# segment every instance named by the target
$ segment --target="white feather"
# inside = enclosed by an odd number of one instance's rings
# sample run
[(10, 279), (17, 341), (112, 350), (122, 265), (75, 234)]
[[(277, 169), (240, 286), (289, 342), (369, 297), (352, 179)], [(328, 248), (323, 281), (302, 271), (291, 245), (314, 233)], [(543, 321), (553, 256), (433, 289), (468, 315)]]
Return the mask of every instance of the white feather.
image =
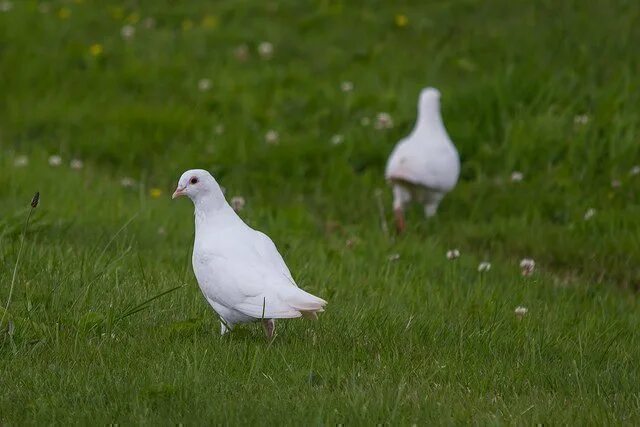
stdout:
[(443, 196), (454, 188), (458, 180), (460, 169), (459, 155), (444, 126), (440, 111), (440, 92), (433, 88), (426, 88), (421, 92), (418, 108), (418, 117), (414, 128), (409, 136), (403, 139), (396, 145), (389, 158), (386, 167), (385, 176), (394, 186), (400, 188), (394, 188), (394, 207), (401, 207), (412, 199), (428, 204), (435, 204), (435, 208)]
[[(201, 170), (185, 171), (177, 187), (185, 189), (179, 193), (188, 195), (194, 201), (196, 230), (192, 262), (195, 275), (201, 290), (207, 300), (227, 325), (263, 319), (294, 318), (322, 311), (327, 302), (298, 288), (287, 266), (272, 240), (262, 232), (253, 229), (244, 223), (226, 201), (218, 185), (208, 172)], [(193, 177), (198, 181), (191, 185)]]

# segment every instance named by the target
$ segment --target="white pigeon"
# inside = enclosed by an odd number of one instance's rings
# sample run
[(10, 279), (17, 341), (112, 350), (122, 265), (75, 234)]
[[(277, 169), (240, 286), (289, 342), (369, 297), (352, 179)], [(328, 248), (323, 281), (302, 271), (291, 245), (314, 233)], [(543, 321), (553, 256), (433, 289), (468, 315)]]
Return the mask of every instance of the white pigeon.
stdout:
[(392, 186), (393, 196), (393, 207), (397, 230), (401, 233), (405, 229), (404, 208), (412, 199), (423, 204), (426, 217), (434, 216), (439, 204), (445, 194), (454, 188), (459, 177), (460, 165), (459, 155), (448, 134), (443, 123), (440, 111), (440, 93), (437, 89), (429, 87), (422, 90), (420, 96), (418, 106), (418, 117), (415, 125), (410, 135), (399, 142), (395, 147), (390, 156), (386, 165), (385, 176)]
[(267, 337), (272, 339), (275, 329), (274, 319), (305, 317), (315, 318), (317, 313), (324, 311), (325, 301), (297, 287), (288, 268), (273, 242), (267, 235), (246, 225), (226, 201), (220, 187), (210, 173), (205, 170), (195, 169), (184, 172), (172, 197), (187, 196), (193, 201), (195, 208), (195, 236), (192, 263), (195, 275), (203, 295), (221, 319), (221, 331), (223, 335), (236, 324), (261, 320)]

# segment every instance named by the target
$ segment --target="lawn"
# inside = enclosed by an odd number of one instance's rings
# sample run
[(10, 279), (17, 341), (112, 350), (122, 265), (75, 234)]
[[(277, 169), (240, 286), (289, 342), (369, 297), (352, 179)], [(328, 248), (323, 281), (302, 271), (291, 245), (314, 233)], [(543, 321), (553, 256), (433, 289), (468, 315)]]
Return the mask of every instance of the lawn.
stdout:
[[(0, 317), (0, 424), (338, 424), (640, 424), (640, 169), (640, 54), (640, 10), (634, 2), (468, 0), (395, 2), (330, 1), (82, 0), (0, 0)], [(217, 318), (202, 297), (192, 272), (193, 207), (187, 200), (170, 198), (181, 172), (194, 167), (209, 169), (231, 197), (244, 197), (243, 220), (272, 236), (301, 287), (330, 301), (319, 321), (279, 321), (277, 338), (268, 344), (259, 325), (246, 325), (221, 338)], [(419, 206), (409, 212), (407, 233), (399, 237), (392, 232), (391, 195), (383, 177), (384, 163), (395, 143), (412, 129), (419, 90), (428, 84), (441, 90), (444, 121), (462, 156), (461, 180), (433, 220), (425, 221)], [(33, 192), (42, 194), (18, 254)], [(523, 257), (536, 260), (535, 273), (523, 277), (518, 265)], [(380, 112), (392, 116), (392, 128), (375, 126)], [(449, 261), (446, 251), (458, 248), (461, 257)], [(477, 272), (482, 261), (491, 263), (490, 271)], [(514, 314), (519, 305), (528, 309), (524, 317)]]

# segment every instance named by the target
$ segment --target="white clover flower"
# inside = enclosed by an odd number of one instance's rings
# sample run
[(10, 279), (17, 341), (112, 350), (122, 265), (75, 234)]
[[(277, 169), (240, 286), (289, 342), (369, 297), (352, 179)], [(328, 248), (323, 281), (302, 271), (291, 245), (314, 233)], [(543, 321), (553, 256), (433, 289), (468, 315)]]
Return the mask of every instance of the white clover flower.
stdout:
[(479, 271), (477, 272), (487, 272), (491, 270), (491, 263), (484, 261), (486, 262), (481, 262), (478, 266), (477, 270)]
[(136, 182), (135, 180), (129, 177), (122, 177), (120, 181), (121, 186), (126, 188), (130, 188), (135, 186)]
[(350, 81), (343, 81), (340, 86), (342, 92), (346, 93), (351, 92), (352, 92), (354, 88), (354, 84)]
[(360, 121), (360, 124), (364, 127), (368, 127), (370, 124), (370, 118), (366, 117), (362, 117)]
[(29, 161), (28, 157), (24, 155), (18, 155), (20, 156), (16, 156), (14, 160), (14, 166), (17, 167), (24, 167), (28, 165)]
[(135, 33), (135, 27), (132, 25), (128, 24), (124, 26), (121, 29), (120, 34), (121, 32), (121, 37), (126, 40), (130, 40), (134, 37)]
[(230, 200), (230, 204), (234, 211), (238, 212), (242, 210), (246, 204), (245, 199), (241, 196), (235, 196)]
[(270, 59), (273, 55), (274, 49), (273, 44), (267, 41), (263, 41), (265, 42), (261, 42), (258, 46), (258, 52), (261, 58), (266, 59)]
[(61, 165), (62, 163), (62, 158), (58, 155), (51, 155), (48, 159), (48, 164), (53, 167), (57, 167)]
[(273, 130), (269, 130), (265, 135), (265, 140), (267, 144), (271, 144), (274, 145), (279, 143), (279, 135), (277, 131)]
[(589, 208), (585, 213), (584, 216), (584, 220), (589, 220), (595, 216), (596, 212), (597, 211), (593, 208)]
[(210, 79), (206, 78), (203, 78), (198, 81), (198, 88), (202, 93), (211, 89), (212, 83)]
[(640, 165), (636, 165), (632, 167), (630, 171), (630, 175), (634, 176), (636, 175), (640, 175)]
[(520, 182), (523, 180), (524, 176), (522, 172), (518, 171), (513, 171), (510, 177), (511, 182)]
[(220, 135), (224, 134), (225, 128), (223, 124), (219, 124), (215, 126), (214, 130), (215, 134)]
[(389, 129), (393, 127), (393, 121), (391, 117), (388, 113), (384, 112), (381, 112), (376, 115), (376, 119), (374, 124), (374, 128), (378, 130), (380, 130)]
[(340, 134), (336, 134), (331, 137), (331, 143), (334, 145), (338, 145), (343, 143), (344, 139), (342, 135)]
[(520, 265), (521, 272), (523, 276), (529, 276), (533, 274), (535, 267), (535, 261), (529, 258), (525, 258), (521, 260)]
[(4, 1), (0, 1), (0, 12), (9, 12), (13, 7), (13, 5), (11, 1), (5, 0)]
[(585, 125), (589, 122), (590, 118), (589, 117), (587, 114), (582, 114), (574, 117), (574, 124), (579, 125)]
[(460, 251), (457, 249), (451, 249), (453, 250), (448, 250), (446, 254), (447, 259), (452, 260), (456, 259), (460, 257)]
[(388, 261), (392, 262), (396, 261), (400, 258), (400, 254), (398, 253), (393, 253), (388, 256)]
[(522, 306), (519, 306), (515, 308), (514, 312), (517, 318), (520, 319), (521, 319), (528, 313), (528, 309), (527, 308)]
[(82, 160), (78, 159), (73, 159), (72, 161), (71, 159), (70, 165), (71, 169), (78, 170), (82, 169), (84, 166), (84, 164)]

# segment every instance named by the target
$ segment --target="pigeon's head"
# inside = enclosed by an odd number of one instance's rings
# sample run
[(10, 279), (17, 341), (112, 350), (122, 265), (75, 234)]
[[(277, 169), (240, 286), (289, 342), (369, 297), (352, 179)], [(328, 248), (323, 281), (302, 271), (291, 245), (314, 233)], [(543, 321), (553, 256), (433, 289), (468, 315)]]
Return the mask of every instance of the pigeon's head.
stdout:
[(172, 196), (173, 199), (182, 196), (187, 196), (196, 204), (200, 201), (207, 199), (214, 199), (220, 202), (224, 201), (224, 197), (219, 186), (213, 177), (208, 171), (201, 169), (194, 169), (184, 172), (180, 178), (176, 189)]
[(431, 87), (427, 87), (422, 90), (420, 94), (419, 105), (419, 110), (428, 110), (439, 107), (440, 97), (441, 95), (439, 90), (435, 88)]

